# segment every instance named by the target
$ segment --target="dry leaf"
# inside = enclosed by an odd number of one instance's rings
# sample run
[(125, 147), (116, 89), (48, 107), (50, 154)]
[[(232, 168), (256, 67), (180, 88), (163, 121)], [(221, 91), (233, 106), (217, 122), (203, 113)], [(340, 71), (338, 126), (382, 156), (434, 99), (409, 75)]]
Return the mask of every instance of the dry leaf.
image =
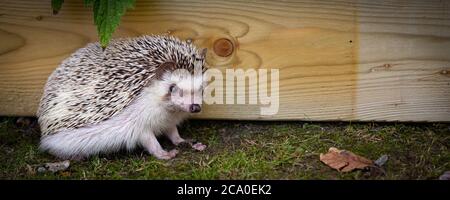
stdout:
[(338, 148), (331, 147), (327, 153), (325, 154), (320, 154), (320, 160), (327, 165), (341, 172), (347, 172), (351, 171), (355, 169), (363, 169), (369, 166), (373, 165), (373, 161), (372, 161), (368, 159), (357, 155), (349, 151), (336, 149)]

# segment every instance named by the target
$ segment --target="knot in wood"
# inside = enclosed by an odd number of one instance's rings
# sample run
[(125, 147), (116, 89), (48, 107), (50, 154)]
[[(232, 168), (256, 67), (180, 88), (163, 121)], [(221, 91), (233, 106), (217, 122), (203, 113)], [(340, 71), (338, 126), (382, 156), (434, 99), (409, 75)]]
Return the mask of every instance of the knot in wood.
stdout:
[(225, 38), (222, 38), (215, 41), (213, 47), (214, 51), (218, 56), (225, 57), (230, 56), (233, 52), (234, 49), (233, 44), (230, 40)]

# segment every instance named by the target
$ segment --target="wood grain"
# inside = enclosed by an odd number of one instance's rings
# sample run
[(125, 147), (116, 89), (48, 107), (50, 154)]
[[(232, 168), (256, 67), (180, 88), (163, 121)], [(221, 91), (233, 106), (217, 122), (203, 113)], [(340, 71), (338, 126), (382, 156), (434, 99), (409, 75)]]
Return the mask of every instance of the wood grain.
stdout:
[[(438, 121), (450, 121), (450, 1), (435, 0), (431, 1), (403, 1), (397, 0), (383, 1), (353, 0), (319, 1), (314, 0), (288, 1), (205, 1), (201, 0), (183, 1), (162, 0), (158, 1), (139, 0), (134, 10), (128, 11), (114, 37), (124, 37), (148, 34), (169, 34), (185, 39), (191, 39), (196, 45), (210, 49), (207, 58), (209, 65), (222, 70), (229, 68), (280, 68), (280, 111), (274, 116), (260, 116), (260, 105), (209, 105), (199, 118), (220, 119), (283, 120)], [(50, 8), (50, 0), (44, 1), (20, 0), (2, 0), (0, 7), (0, 115), (34, 115), (43, 87), (48, 76), (60, 62), (78, 48), (97, 40), (90, 10), (84, 7), (81, 0), (66, 0), (60, 13), (54, 17)], [(213, 44), (220, 39), (227, 39), (233, 43), (233, 53), (215, 54)]]

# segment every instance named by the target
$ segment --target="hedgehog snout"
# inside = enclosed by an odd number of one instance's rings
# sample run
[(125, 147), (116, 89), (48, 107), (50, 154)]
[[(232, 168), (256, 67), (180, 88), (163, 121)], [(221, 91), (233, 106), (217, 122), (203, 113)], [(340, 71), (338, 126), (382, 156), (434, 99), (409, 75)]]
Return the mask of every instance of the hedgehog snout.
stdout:
[(201, 111), (201, 106), (198, 104), (191, 104), (189, 108), (190, 113), (197, 113)]

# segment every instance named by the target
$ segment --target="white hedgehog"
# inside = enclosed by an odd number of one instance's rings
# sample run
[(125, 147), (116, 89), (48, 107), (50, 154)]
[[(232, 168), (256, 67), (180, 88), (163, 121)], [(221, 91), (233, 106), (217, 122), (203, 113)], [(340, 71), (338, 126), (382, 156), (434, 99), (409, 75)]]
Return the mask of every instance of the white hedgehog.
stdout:
[[(177, 150), (166, 151), (162, 148), (157, 140), (157, 136), (164, 134), (176, 145), (186, 142), (178, 133), (177, 126), (192, 113), (200, 112), (202, 103), (203, 79), (206, 49), (200, 51), (193, 45), (168, 36), (143, 36), (138, 38), (114, 40), (104, 51), (98, 43), (92, 43), (78, 50), (63, 62), (51, 75), (47, 81), (37, 114), (42, 133), (40, 145), (41, 149), (61, 158), (80, 159), (92, 155), (117, 151), (124, 148), (131, 150), (138, 146), (142, 146), (151, 154), (160, 159), (170, 159), (177, 155)], [(200, 143), (191, 146), (198, 150), (203, 150), (206, 146)]]

